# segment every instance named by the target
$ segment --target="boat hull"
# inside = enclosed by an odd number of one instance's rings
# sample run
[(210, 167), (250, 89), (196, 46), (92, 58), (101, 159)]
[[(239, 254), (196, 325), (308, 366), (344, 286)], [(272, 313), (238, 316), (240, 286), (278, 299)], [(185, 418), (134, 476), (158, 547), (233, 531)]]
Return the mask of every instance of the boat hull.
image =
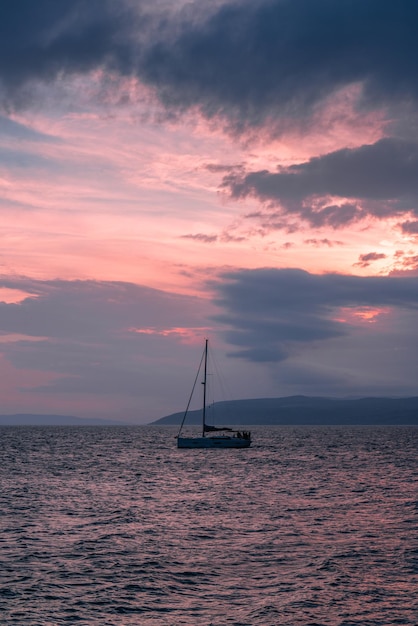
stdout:
[(177, 437), (177, 447), (180, 448), (248, 448), (251, 444), (251, 440), (248, 438), (229, 436), (213, 436), (209, 437)]

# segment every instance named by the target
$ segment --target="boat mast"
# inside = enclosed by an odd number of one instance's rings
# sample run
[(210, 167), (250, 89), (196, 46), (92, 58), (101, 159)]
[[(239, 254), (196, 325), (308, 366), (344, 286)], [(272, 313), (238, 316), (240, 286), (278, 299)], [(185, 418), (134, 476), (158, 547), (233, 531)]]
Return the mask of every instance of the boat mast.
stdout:
[(203, 420), (202, 429), (203, 431), (202, 436), (205, 437), (205, 427), (206, 405), (206, 393), (207, 371), (208, 348), (208, 339), (205, 339), (204, 365), (204, 371), (203, 392), (203, 399), (202, 422)]

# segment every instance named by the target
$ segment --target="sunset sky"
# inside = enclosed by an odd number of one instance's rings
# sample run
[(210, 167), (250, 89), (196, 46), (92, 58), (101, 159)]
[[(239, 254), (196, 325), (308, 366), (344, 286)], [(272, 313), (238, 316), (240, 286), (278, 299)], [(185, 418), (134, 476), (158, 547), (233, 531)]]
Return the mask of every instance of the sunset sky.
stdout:
[(205, 336), (209, 338), (227, 382), (229, 399), (292, 395), (364, 396), (368, 395), (417, 396), (418, 348), (418, 2), (411, 0), (215, 0), (211, 2), (174, 0), (16, 0), (0, 3), (0, 208), (1, 212), (0, 413), (58, 413), (144, 423), (185, 408)]

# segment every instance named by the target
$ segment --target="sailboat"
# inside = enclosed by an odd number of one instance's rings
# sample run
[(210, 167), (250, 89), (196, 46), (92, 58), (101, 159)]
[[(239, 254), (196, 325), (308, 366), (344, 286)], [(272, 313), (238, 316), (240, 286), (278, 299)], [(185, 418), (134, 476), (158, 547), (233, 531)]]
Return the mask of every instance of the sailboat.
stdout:
[[(208, 361), (208, 339), (205, 339), (204, 351), (199, 366), (191, 394), (177, 437), (177, 448), (248, 448), (251, 444), (251, 433), (248, 431), (240, 431), (227, 427), (218, 427), (212, 426), (206, 423), (206, 417), (207, 401), (206, 403), (207, 391)], [(201, 436), (187, 437), (181, 435), (196, 384), (197, 380), (202, 369), (203, 364), (203, 396), (202, 419), (202, 432)]]

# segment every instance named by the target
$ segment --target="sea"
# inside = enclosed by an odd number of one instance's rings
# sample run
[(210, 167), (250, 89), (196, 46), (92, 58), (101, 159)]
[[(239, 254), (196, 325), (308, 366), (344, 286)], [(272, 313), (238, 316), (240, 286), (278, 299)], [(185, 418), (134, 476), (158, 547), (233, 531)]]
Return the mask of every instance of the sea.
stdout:
[(174, 428), (166, 426), (1, 427), (0, 438), (0, 623), (6, 626), (56, 626), (60, 625), (105, 626), (281, 626), (363, 626), (418, 625), (418, 427), (253, 427), (253, 447), (241, 450), (177, 450)]

